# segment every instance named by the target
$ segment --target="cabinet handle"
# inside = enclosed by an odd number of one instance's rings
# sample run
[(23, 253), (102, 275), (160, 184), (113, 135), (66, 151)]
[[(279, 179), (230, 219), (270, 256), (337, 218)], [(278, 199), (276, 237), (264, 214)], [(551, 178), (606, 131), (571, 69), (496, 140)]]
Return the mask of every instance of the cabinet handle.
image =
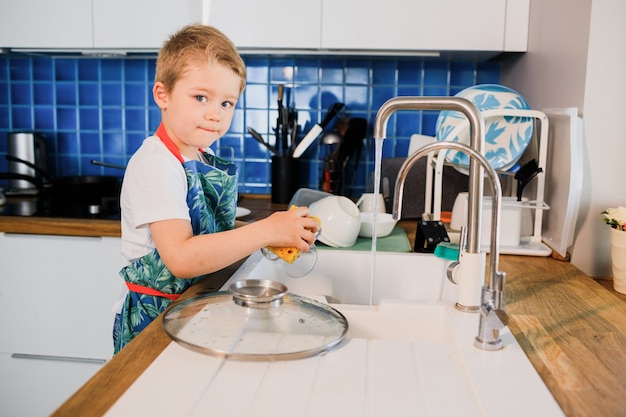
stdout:
[(24, 359), (47, 360), (52, 361), (57, 361), (76, 362), (83, 363), (100, 364), (104, 364), (108, 361), (106, 359), (86, 358), (49, 355), (26, 354), (20, 353), (15, 353), (11, 354), (11, 358)]
[(30, 233), (6, 232), (0, 233), (0, 234), (10, 238), (34, 238), (32, 237), (41, 238), (53, 239), (76, 240), (102, 240), (102, 236), (83, 236), (61, 235), (53, 235)]

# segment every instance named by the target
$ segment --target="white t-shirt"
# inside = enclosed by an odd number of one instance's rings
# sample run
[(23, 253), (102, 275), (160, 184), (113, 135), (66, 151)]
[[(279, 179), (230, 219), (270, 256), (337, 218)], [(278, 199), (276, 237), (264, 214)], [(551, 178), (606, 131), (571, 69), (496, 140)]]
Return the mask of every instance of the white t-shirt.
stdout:
[[(152, 136), (145, 139), (141, 146), (130, 159), (125, 171), (120, 198), (122, 235), (121, 242), (121, 254), (127, 264), (151, 252), (155, 247), (150, 231), (149, 224), (158, 221), (172, 219), (184, 219), (190, 221), (189, 210), (187, 203), (188, 184), (185, 171), (181, 163), (167, 148), (157, 136)], [(112, 309), (116, 314), (121, 311), (128, 289), (124, 284), (120, 296)], [(210, 149), (205, 150), (212, 153)]]
[(122, 245), (121, 249), (124, 260), (128, 263), (149, 253), (155, 248), (150, 232), (149, 223), (170, 219), (183, 219), (190, 220), (188, 207), (186, 201), (188, 186), (184, 169), (180, 161), (171, 153), (157, 136), (152, 136), (145, 139), (141, 146), (131, 158), (127, 166), (123, 181), (120, 200), (121, 210)]

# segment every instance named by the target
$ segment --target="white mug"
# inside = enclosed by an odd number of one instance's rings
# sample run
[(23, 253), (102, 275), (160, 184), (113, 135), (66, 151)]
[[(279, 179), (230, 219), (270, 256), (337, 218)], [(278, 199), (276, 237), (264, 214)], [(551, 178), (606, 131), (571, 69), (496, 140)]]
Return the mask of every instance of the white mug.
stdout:
[[(356, 204), (361, 212), (373, 212), (375, 207), (376, 198), (374, 193), (365, 193), (357, 200)], [(378, 193), (378, 213), (385, 213), (386, 209), (385, 202), (382, 194)]]

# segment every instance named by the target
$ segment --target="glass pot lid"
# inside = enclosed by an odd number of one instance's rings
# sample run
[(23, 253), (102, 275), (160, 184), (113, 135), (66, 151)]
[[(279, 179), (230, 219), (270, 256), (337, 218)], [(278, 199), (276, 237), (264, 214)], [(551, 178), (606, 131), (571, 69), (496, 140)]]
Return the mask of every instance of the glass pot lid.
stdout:
[(230, 290), (194, 298), (178, 303), (166, 312), (163, 319), (164, 330), (176, 342), (192, 350), (219, 357), (246, 360), (283, 360), (307, 357), (332, 349), (342, 341), (348, 329), (347, 319), (338, 311), (327, 305), (298, 295), (287, 293), (287, 287), (280, 283), (268, 280), (241, 280), (231, 285)]

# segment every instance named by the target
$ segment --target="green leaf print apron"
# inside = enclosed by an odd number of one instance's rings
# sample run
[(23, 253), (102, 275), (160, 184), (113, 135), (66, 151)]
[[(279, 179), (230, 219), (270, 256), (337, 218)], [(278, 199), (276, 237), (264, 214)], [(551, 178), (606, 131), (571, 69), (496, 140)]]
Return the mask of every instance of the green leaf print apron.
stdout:
[[(179, 151), (167, 134), (164, 128), (161, 124), (155, 133), (171, 152), (179, 159), (186, 173), (188, 185), (187, 203), (194, 235), (213, 233), (233, 229), (235, 220), (237, 195), (237, 165), (212, 155), (202, 152), (208, 164), (198, 161), (184, 161)], [(123, 268), (120, 272), (129, 289), (121, 312), (116, 318), (113, 332), (114, 352), (118, 352), (147, 326), (190, 286), (194, 283), (196, 279), (181, 279), (174, 276), (165, 265), (156, 249)]]

